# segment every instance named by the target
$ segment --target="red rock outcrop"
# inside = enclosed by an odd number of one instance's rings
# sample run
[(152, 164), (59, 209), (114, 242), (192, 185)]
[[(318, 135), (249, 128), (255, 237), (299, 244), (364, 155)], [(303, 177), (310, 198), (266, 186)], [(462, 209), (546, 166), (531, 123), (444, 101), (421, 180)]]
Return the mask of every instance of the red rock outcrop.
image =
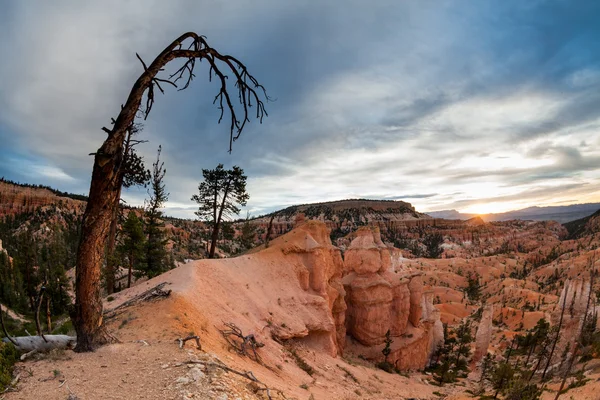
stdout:
[(487, 353), (491, 341), (493, 324), (493, 304), (489, 304), (484, 307), (481, 319), (475, 337), (475, 350), (471, 359), (472, 368), (476, 366), (478, 362), (482, 360)]
[(296, 275), (301, 288), (306, 292), (313, 293), (325, 300), (327, 308), (318, 312), (322, 315), (327, 315), (326, 320), (316, 324), (308, 324), (299, 332), (293, 329), (293, 324), (290, 329), (278, 331), (277, 336), (284, 340), (294, 337), (301, 337), (313, 335), (320, 337), (319, 341), (324, 345), (325, 350), (334, 355), (342, 352), (344, 347), (346, 334), (345, 324), (346, 308), (344, 288), (341, 281), (343, 267), (343, 263), (340, 251), (331, 244), (328, 230), (324, 224), (314, 221), (310, 221), (306, 223), (300, 224), (298, 228), (273, 242), (264, 252), (281, 252), (290, 260), (294, 262)]
[(85, 202), (65, 197), (61, 197), (49, 190), (45, 188), (23, 186), (7, 182), (0, 181), (0, 216), (16, 214), (33, 211), (42, 206), (46, 206), (60, 203), (70, 209), (74, 209), (82, 212), (85, 206)]
[(351, 235), (353, 238), (344, 255), (344, 267), (345, 275), (343, 281), (346, 294), (347, 313), (346, 328), (349, 335), (357, 341), (353, 346), (363, 354), (376, 359), (381, 358), (381, 349), (389, 329), (393, 342), (388, 360), (401, 369), (420, 369), (426, 366), (433, 349), (443, 338), (443, 329), (441, 324), (439, 311), (433, 307), (433, 293), (424, 293), (423, 284), (420, 273), (396, 270), (391, 256), (392, 252), (381, 240), (378, 227), (363, 227)]

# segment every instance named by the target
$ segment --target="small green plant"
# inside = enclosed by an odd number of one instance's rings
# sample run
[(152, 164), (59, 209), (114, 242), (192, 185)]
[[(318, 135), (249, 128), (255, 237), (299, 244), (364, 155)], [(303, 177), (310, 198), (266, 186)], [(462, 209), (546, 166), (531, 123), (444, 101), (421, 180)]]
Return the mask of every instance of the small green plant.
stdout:
[(307, 388), (309, 388), (307, 384), (302, 384), (301, 383), (300, 388), (307, 390), (309, 389)]
[(350, 378), (352, 380), (356, 383), (360, 383), (359, 382), (355, 375), (350, 371), (346, 368), (337, 364), (335, 365), (344, 372), (346, 377)]
[(288, 349), (288, 350), (298, 367), (307, 373), (308, 375), (313, 376), (315, 372), (314, 368), (312, 367), (299, 355), (297, 353), (293, 348)]

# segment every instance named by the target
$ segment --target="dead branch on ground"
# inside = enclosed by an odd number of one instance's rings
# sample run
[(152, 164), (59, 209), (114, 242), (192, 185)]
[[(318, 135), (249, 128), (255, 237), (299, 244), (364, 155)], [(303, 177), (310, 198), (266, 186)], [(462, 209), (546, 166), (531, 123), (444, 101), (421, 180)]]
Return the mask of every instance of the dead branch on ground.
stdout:
[[(15, 377), (1, 393), (2, 394), (4, 394), (8, 392), (16, 392), (17, 390), (16, 386), (20, 378), (21, 374), (20, 373), (15, 376)], [(4, 398), (3, 396), (2, 399)]]
[(172, 290), (163, 290), (162, 288), (169, 283), (167, 282), (162, 282), (127, 301), (116, 307), (110, 310), (105, 313), (104, 318), (106, 320), (113, 318), (118, 315), (122, 313), (124, 308), (131, 306), (140, 302), (149, 301), (158, 298), (167, 297), (171, 294)]
[[(224, 325), (230, 329), (219, 330), (222, 335), (232, 348), (239, 354), (245, 356), (249, 356), (247, 349), (248, 345), (252, 349), (255, 361), (263, 365), (263, 361), (255, 350), (264, 346), (264, 344), (257, 341), (254, 334), (244, 335), (241, 329), (231, 322), (227, 323), (223, 322)], [(237, 342), (236, 338), (241, 340)]]
[(191, 335), (184, 338), (179, 338), (175, 340), (179, 342), (179, 348), (182, 349), (185, 343), (190, 340), (194, 339), (196, 343), (197, 347), (198, 350), (202, 350), (202, 346), (201, 345), (199, 336), (195, 335)]
[(222, 363), (208, 361), (196, 360), (191, 360), (184, 363), (185, 364), (200, 364), (209, 367), (219, 368), (225, 371), (233, 373), (243, 377), (249, 380), (258, 385), (263, 385), (256, 388), (256, 391), (263, 391), (266, 393), (268, 400), (273, 400), (271, 391), (279, 394), (283, 399), (288, 399), (285, 395), (281, 390), (269, 387), (264, 383), (256, 378), (252, 371), (239, 371), (229, 367)]

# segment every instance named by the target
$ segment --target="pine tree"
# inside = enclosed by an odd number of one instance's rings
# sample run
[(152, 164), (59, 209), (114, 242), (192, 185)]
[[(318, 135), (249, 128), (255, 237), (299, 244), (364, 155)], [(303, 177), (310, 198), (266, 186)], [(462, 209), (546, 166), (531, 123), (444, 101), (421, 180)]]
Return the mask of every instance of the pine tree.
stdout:
[(199, 218), (209, 223), (212, 229), (210, 250), (209, 251), (209, 258), (213, 258), (215, 253), (219, 232), (223, 219), (239, 214), (240, 210), (239, 206), (245, 206), (249, 197), (246, 191), (246, 177), (242, 168), (235, 166), (229, 170), (224, 169), (223, 164), (218, 164), (217, 168), (212, 170), (206, 169), (202, 170), (204, 180), (198, 186), (198, 194), (193, 195), (191, 199), (199, 204), (199, 208), (196, 214)]
[(163, 230), (164, 226), (162, 208), (168, 197), (163, 181), (166, 171), (164, 168), (164, 162), (160, 162), (161, 147), (159, 145), (157, 159), (153, 166), (149, 194), (149, 199), (145, 208), (145, 228), (147, 237), (146, 252), (146, 262), (143, 268), (144, 274), (150, 278), (158, 275), (169, 269), (170, 263), (166, 248), (167, 241), (166, 236)]
[(439, 233), (427, 233), (423, 240), (423, 244), (427, 247), (427, 257), (432, 258), (439, 258), (443, 252), (441, 246), (444, 242), (443, 236)]
[(242, 225), (240, 238), (239, 238), (241, 246), (246, 249), (251, 249), (254, 245), (256, 233), (256, 229), (255, 225), (250, 223), (249, 219), (249, 215), (248, 215), (243, 225)]
[(127, 288), (131, 287), (132, 275), (134, 269), (145, 270), (144, 263), (144, 250), (146, 247), (146, 238), (143, 230), (143, 226), (142, 222), (134, 211), (130, 211), (122, 227), (121, 232), (122, 243), (119, 245), (118, 250), (125, 262), (127, 262), (128, 268)]

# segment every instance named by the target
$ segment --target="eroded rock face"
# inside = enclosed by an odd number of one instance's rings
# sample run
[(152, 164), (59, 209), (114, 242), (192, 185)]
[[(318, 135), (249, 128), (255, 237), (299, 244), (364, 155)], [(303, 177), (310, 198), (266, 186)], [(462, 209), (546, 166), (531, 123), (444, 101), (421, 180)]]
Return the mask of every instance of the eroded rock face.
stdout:
[(401, 264), (393, 261), (400, 256), (397, 249), (390, 249), (381, 241), (379, 229), (375, 227), (363, 227), (352, 234), (352, 240), (344, 255), (344, 275), (343, 282), (346, 293), (347, 314), (346, 323), (347, 333), (357, 341), (357, 349), (370, 357), (377, 359), (381, 357), (381, 353), (388, 329), (393, 340), (388, 360), (401, 369), (420, 369), (426, 366), (430, 356), (443, 338), (443, 329), (440, 319), (440, 313), (433, 305), (433, 293), (424, 293), (422, 279), (419, 273), (402, 269)]
[(475, 337), (475, 350), (472, 357), (471, 362), (472, 367), (475, 367), (480, 360), (487, 354), (492, 335), (493, 321), (493, 304), (487, 304), (483, 310), (482, 316)]
[(590, 280), (585, 278), (566, 279), (559, 301), (551, 315), (552, 325), (557, 326), (560, 324), (561, 315), (563, 313), (560, 337), (554, 356), (554, 360), (558, 360), (567, 347), (573, 350), (577, 338), (582, 329), (586, 313), (587, 311), (588, 317), (593, 311), (593, 305)]
[(289, 234), (289, 238), (281, 248), (282, 252), (288, 256), (297, 258), (296, 273), (300, 287), (305, 291), (313, 292), (325, 300), (327, 307), (323, 312), (326, 316), (324, 321), (307, 327), (308, 331), (295, 334), (293, 330), (287, 330), (288, 337), (281, 336), (281, 339), (296, 337), (304, 337), (308, 340), (318, 341), (321, 346), (332, 355), (341, 354), (344, 348), (346, 333), (346, 311), (345, 294), (342, 279), (343, 262), (340, 251), (331, 244), (328, 228), (322, 223), (314, 221), (303, 222), (299, 221), (299, 227)]
[(420, 369), (426, 366), (432, 352), (443, 337), (443, 328), (439, 319), (440, 313), (433, 305), (433, 293), (424, 293), (422, 279), (419, 273), (402, 269), (401, 263), (392, 261), (402, 256), (398, 250), (388, 248), (381, 240), (378, 228), (366, 227), (354, 233), (343, 259), (340, 250), (331, 244), (328, 228), (322, 222), (308, 221), (299, 225), (296, 229), (276, 240), (269, 251), (281, 251), (287, 259), (294, 260), (294, 268), (300, 288), (311, 295), (318, 304), (311, 305), (319, 315), (311, 322), (304, 318), (301, 323), (286, 323), (287, 327), (276, 334), (282, 339), (299, 339), (312, 348), (327, 351), (332, 355), (342, 354), (347, 344), (347, 334), (351, 339), (349, 345), (374, 360), (379, 360), (388, 329), (393, 340), (392, 350), (388, 361), (398, 364), (400, 369)]

